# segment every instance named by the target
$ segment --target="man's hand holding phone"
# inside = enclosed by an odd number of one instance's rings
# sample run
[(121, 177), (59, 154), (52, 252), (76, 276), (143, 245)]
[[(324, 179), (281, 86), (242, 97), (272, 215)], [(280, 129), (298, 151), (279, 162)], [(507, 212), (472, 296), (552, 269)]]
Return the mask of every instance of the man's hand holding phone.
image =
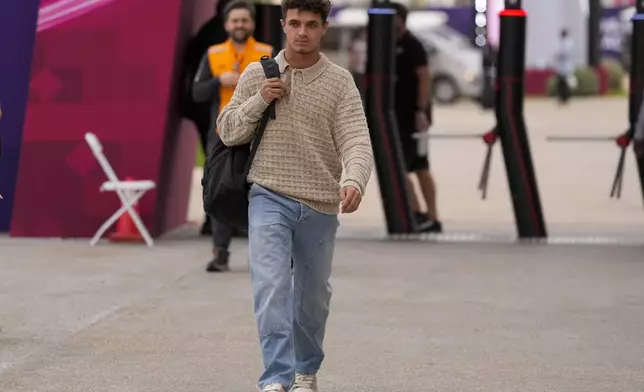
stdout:
[(280, 78), (269, 78), (271, 79), (266, 79), (260, 89), (261, 98), (262, 97), (266, 103), (270, 103), (274, 100), (279, 99), (285, 95), (286, 91), (286, 87)]

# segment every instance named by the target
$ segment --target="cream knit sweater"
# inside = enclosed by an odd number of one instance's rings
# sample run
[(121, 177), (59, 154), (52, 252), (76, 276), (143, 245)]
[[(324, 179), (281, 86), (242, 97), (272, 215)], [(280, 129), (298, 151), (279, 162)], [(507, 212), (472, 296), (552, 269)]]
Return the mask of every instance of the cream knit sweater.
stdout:
[[(319, 61), (308, 69), (294, 69), (286, 62), (283, 50), (276, 58), (283, 80), (287, 87), (287, 94), (276, 102), (276, 119), (269, 121), (249, 173), (248, 181), (259, 185), (299, 201), (322, 213), (338, 214), (340, 200), (339, 193), (340, 186), (351, 185), (364, 194), (373, 166), (373, 157), (368, 128), (359, 92), (349, 72), (331, 62), (322, 54)], [(217, 120), (218, 134), (227, 146), (244, 144), (252, 139), (261, 118), (268, 105), (260, 95), (259, 90), (265, 78), (262, 66), (257, 62), (249, 65), (242, 74), (231, 101), (222, 110)], [(344, 180), (340, 184), (344, 167)]]

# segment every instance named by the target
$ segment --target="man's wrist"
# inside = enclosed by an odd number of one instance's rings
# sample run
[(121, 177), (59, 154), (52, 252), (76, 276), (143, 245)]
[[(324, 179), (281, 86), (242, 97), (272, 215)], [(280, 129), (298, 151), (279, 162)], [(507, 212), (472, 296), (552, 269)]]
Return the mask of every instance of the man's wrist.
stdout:
[(357, 181), (349, 179), (346, 179), (341, 185), (342, 189), (343, 188), (347, 186), (351, 186), (357, 189), (360, 195), (363, 196), (364, 192), (364, 190)]
[(243, 112), (254, 120), (260, 120), (264, 112), (270, 104), (265, 101), (261, 95), (260, 91), (257, 91), (257, 93), (253, 95), (241, 105), (242, 112)]

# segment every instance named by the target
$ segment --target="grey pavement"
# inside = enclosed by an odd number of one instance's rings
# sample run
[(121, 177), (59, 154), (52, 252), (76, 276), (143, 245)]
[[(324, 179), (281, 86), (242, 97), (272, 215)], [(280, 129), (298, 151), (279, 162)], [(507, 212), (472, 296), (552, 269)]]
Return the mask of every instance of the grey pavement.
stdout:
[[(345, 239), (338, 242), (332, 281), (334, 292), (326, 342), (327, 358), (320, 374), (321, 391), (522, 391), (644, 391), (644, 247), (494, 244), (441, 244), (425, 242), (359, 241)], [(231, 274), (213, 275), (204, 271), (210, 241), (197, 238), (195, 228), (159, 241), (153, 249), (104, 242), (92, 249), (86, 241), (24, 240), (0, 238), (0, 325), (0, 392), (148, 392), (252, 391), (261, 366), (253, 316), (245, 241), (235, 240)]]
[[(497, 239), (513, 237), (514, 229), (501, 156), (497, 145), (488, 201), (481, 201), (475, 190), (484, 151), (481, 141), (436, 139), (432, 143), (432, 162), (439, 186), (441, 212), (448, 232), (446, 236), (403, 241), (386, 239), (376, 177), (358, 213), (342, 216), (332, 281), (334, 292), (326, 342), (327, 358), (320, 375), (321, 391), (353, 392), (403, 390), (419, 391), (542, 392), (640, 392), (644, 390), (644, 216), (632, 156), (628, 156), (623, 200), (607, 198), (618, 151), (611, 143), (547, 144), (546, 135), (615, 135), (625, 128), (625, 99), (577, 100), (568, 109), (558, 108), (549, 100), (529, 100), (526, 112), (546, 216), (554, 239), (550, 244), (519, 244)], [(152, 250), (138, 244), (118, 245), (104, 241), (90, 249), (87, 239), (16, 239), (0, 236), (0, 392), (234, 392), (251, 391), (262, 367), (254, 320), (245, 240), (234, 240), (231, 274), (207, 274), (204, 269), (210, 253), (210, 240), (198, 237), (194, 224), (157, 240)], [(481, 133), (493, 125), (493, 115), (467, 103), (437, 110), (435, 133)], [(195, 184), (189, 220), (200, 220), (199, 189)], [(495, 241), (472, 241), (472, 233), (489, 234)]]

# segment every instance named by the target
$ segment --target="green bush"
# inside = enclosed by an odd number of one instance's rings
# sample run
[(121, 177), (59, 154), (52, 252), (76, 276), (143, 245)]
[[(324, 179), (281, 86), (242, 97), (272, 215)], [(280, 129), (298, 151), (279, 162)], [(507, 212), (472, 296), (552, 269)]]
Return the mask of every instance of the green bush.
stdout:
[[(575, 70), (575, 76), (577, 80), (577, 86), (572, 91), (572, 96), (587, 96), (598, 95), (600, 90), (600, 82), (599, 77), (593, 69), (588, 67), (580, 67)], [(548, 80), (547, 91), (548, 96), (556, 96), (557, 90), (556, 85), (558, 76), (554, 75)]]
[(548, 79), (546, 90), (546, 95), (549, 96), (556, 96), (557, 94), (557, 89), (556, 85), (557, 81), (557, 77), (558, 76), (554, 75)]
[(598, 95), (600, 91), (600, 79), (594, 69), (587, 67), (575, 69), (575, 75), (577, 79), (578, 83), (577, 88), (573, 90), (573, 95), (580, 96), (587, 96)]
[(607, 70), (608, 76), (608, 88), (611, 93), (620, 93), (623, 89), (623, 81), (625, 74), (625, 72), (622, 66), (618, 61), (611, 59), (604, 59), (602, 62), (602, 66)]
[(200, 143), (198, 143), (197, 147), (196, 162), (196, 166), (199, 167), (203, 167), (205, 162), (206, 157), (205, 156), (202, 148)]

